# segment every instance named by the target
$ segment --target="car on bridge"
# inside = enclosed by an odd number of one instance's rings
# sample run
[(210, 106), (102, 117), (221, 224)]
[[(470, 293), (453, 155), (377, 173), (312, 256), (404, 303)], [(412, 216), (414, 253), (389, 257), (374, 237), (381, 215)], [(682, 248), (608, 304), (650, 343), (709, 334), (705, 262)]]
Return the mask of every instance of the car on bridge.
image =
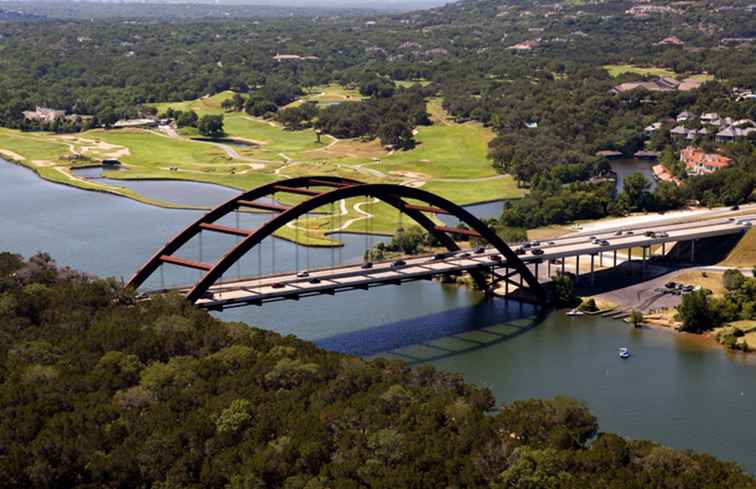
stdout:
[(317, 277), (314, 277), (309, 280), (309, 283), (313, 284), (317, 284), (321, 283), (321, 279)]
[(495, 255), (491, 255), (489, 258), (491, 261), (498, 262), (502, 261), (502, 259), (501, 255), (497, 254), (493, 254)]
[(485, 248), (482, 246), (475, 248), (475, 253), (477, 254), (481, 254), (485, 252)]
[(514, 250), (516, 255), (525, 255), (526, 253), (526, 249), (523, 245), (523, 247), (517, 248)]
[(530, 252), (534, 255), (543, 255), (544, 253), (544, 251), (540, 248), (533, 248)]
[(360, 268), (364, 270), (373, 268), (373, 263), (371, 262), (366, 262), (362, 264)]
[(276, 289), (280, 289), (285, 287), (285, 284), (281, 282), (275, 282), (271, 284), (271, 288)]
[(404, 266), (406, 265), (406, 261), (401, 259), (398, 259), (391, 264), (392, 267), (399, 267)]
[(306, 278), (310, 276), (309, 272), (305, 271), (299, 271), (301, 272), (297, 273), (297, 278)]

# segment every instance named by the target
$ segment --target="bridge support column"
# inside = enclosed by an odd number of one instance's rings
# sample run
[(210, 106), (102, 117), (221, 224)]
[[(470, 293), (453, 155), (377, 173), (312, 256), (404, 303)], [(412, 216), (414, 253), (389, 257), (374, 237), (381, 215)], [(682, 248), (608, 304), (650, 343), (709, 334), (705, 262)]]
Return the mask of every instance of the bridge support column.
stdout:
[(695, 248), (696, 240), (694, 239), (695, 240), (691, 240), (691, 261), (692, 263), (695, 262)]
[(590, 283), (592, 287), (594, 285), (595, 273), (594, 263), (595, 259), (595, 255), (591, 254), (590, 276)]
[(547, 263), (547, 273), (548, 277), (546, 278), (550, 279), (551, 277), (551, 260), (548, 260)]
[(508, 277), (504, 279), (505, 287), (505, 297), (508, 297), (509, 293), (510, 284), (509, 281), (509, 270), (511, 270), (507, 267), (505, 267), (505, 277)]
[(666, 243), (662, 243), (662, 256), (665, 256), (666, 254)]
[(646, 270), (647, 248), (648, 247), (644, 246), (642, 248), (642, 274), (645, 274)]
[(603, 251), (599, 253), (599, 267), (602, 268), (603, 268)]
[(561, 260), (561, 272), (564, 276), (566, 269), (565, 271), (566, 263), (566, 257), (562, 257)]
[[(628, 248), (627, 252), (628, 256), (627, 258), (628, 264), (628, 266), (630, 266), (632, 262), (632, 248)], [(632, 269), (630, 269), (631, 274), (632, 273)]]
[(535, 276), (538, 281), (539, 269), (539, 264), (537, 261), (534, 266)]
[(615, 267), (616, 269), (617, 263), (617, 249), (613, 250), (613, 267)]
[(579, 281), (580, 275), (580, 266), (579, 259), (580, 255), (578, 254), (576, 257), (576, 282)]
[(680, 242), (675, 242), (675, 258), (678, 262), (679, 261), (680, 255)]

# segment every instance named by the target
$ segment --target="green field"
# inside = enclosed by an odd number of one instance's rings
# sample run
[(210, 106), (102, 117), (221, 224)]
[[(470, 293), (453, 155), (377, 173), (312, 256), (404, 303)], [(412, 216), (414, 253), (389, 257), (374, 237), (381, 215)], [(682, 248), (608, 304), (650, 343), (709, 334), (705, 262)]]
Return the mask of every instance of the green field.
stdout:
[[(224, 112), (226, 138), (247, 142), (247, 147), (225, 141), (200, 141), (195, 130), (176, 133), (140, 129), (94, 130), (78, 134), (25, 133), (0, 128), (0, 149), (6, 157), (18, 160), (49, 180), (86, 189), (115, 193), (156, 205), (173, 205), (148, 200), (123, 187), (98, 181), (78, 178), (71, 173), (71, 167), (83, 164), (97, 164), (104, 158), (117, 158), (125, 165), (121, 171), (106, 173), (112, 179), (172, 179), (214, 183), (238, 189), (248, 189), (276, 180), (305, 175), (335, 175), (370, 182), (385, 182), (415, 186), (440, 195), (460, 204), (521, 197), (526, 191), (518, 188), (510, 176), (497, 174), (486, 156), (488, 143), (494, 136), (491, 130), (473, 122), (459, 124), (449, 119), (442, 107), (440, 98), (429, 101), (428, 109), (434, 124), (417, 128), (415, 148), (407, 151), (387, 152), (378, 141), (340, 140), (323, 134), (319, 143), (313, 130), (288, 131), (274, 122), (235, 112)], [(281, 231), (280, 236), (314, 245), (333, 245), (327, 234), (335, 230), (392, 234), (398, 224), (398, 214), (392, 207), (378, 204), (371, 206), (366, 218), (363, 199), (356, 199), (345, 204), (336, 214), (300, 221), (299, 230), (288, 228)], [(190, 101), (155, 104), (161, 112), (172, 106), (176, 110), (195, 110), (201, 115), (223, 113), (220, 103), (234, 93), (224, 92), (213, 96)], [(355, 93), (334, 85), (314, 89), (303, 99), (338, 100), (360, 97)], [(286, 203), (299, 202), (302, 196), (279, 196)]]
[(677, 74), (673, 71), (668, 69), (657, 67), (644, 67), (627, 64), (620, 65), (604, 65), (603, 68), (607, 70), (611, 77), (617, 77), (623, 75), (621, 74), (630, 73), (638, 74), (644, 76), (661, 76), (673, 78), (676, 78)]

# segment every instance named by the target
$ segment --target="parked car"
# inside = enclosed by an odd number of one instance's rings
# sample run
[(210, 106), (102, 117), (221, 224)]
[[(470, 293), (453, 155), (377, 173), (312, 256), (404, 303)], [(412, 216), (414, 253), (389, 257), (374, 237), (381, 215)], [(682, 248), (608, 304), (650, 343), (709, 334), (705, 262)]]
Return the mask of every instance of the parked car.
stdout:
[(372, 269), (373, 267), (373, 263), (371, 262), (366, 262), (362, 264), (360, 268), (364, 270), (367, 269)]
[(406, 261), (401, 259), (394, 261), (391, 266), (394, 267), (398, 267), (406, 265)]
[(305, 271), (300, 271), (297, 275), (298, 278), (305, 278), (309, 277), (309, 272)]

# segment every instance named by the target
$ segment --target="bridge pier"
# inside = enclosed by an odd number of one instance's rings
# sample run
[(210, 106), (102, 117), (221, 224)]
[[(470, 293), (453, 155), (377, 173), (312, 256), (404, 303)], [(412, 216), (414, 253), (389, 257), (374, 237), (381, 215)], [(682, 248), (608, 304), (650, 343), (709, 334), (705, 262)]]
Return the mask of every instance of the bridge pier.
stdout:
[[(628, 256), (627, 259), (629, 265), (627, 266), (630, 266), (632, 262), (632, 248), (628, 248), (627, 253)], [(630, 272), (632, 275), (632, 270), (630, 267)]]
[(617, 263), (617, 249), (613, 250), (613, 267), (615, 267), (616, 269)]
[(644, 246), (642, 248), (642, 275), (645, 275), (646, 270), (647, 248), (648, 247)]
[(694, 263), (695, 261), (695, 248), (696, 240), (694, 239), (692, 240), (691, 241), (691, 263)]
[(538, 279), (539, 271), (539, 262), (535, 262), (534, 268), (535, 274), (534, 274), (537, 280)]
[(564, 275), (566, 270), (565, 268), (566, 266), (566, 259), (567, 258), (563, 257), (561, 259), (561, 271), (562, 275)]
[(548, 260), (547, 263), (547, 273), (549, 280), (551, 277), (551, 260)]
[(595, 282), (595, 270), (594, 268), (595, 254), (591, 254), (590, 277), (590, 282), (591, 286), (593, 286)]
[(666, 254), (666, 242), (663, 242), (662, 245), (662, 256), (665, 256)]
[(580, 277), (580, 262), (579, 264), (580, 254), (576, 255), (576, 282), (578, 282)]

